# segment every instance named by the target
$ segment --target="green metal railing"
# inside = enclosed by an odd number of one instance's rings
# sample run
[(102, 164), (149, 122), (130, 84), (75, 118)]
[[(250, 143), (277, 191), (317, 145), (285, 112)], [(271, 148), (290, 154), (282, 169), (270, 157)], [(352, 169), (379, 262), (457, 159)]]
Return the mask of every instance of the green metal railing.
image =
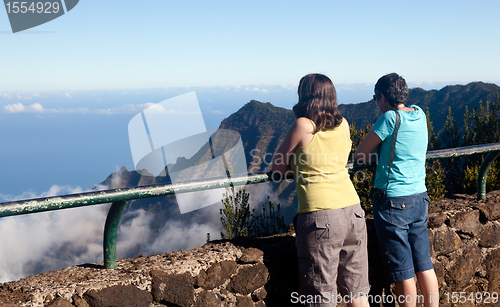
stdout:
[[(97, 191), (59, 196), (0, 203), (0, 217), (4, 217), (71, 208), (112, 202), (105, 223), (103, 247), (104, 253), (104, 268), (116, 268), (116, 247), (117, 229), (126, 201), (130, 200), (161, 196), (234, 186), (284, 180), (281, 176), (272, 175), (269, 171), (238, 175), (233, 175), (229, 178), (225, 176), (167, 184), (159, 184), (126, 188)], [(477, 195), (478, 199), (486, 199), (486, 179), (488, 170), (491, 164), (500, 154), (500, 143), (480, 145), (432, 151), (427, 152), (427, 159), (436, 159), (481, 153), (488, 153), (483, 162), (478, 173), (478, 180)], [(354, 163), (350, 162), (345, 166), (352, 171)], [(357, 165), (356, 169), (371, 167), (369, 165), (361, 166)]]

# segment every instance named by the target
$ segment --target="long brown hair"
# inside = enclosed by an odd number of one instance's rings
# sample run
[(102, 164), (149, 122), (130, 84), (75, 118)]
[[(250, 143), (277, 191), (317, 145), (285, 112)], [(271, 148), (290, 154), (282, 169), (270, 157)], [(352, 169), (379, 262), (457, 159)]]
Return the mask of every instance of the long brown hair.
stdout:
[(336, 95), (336, 91), (332, 81), (327, 76), (320, 74), (309, 74), (301, 78), (298, 88), (299, 101), (293, 108), (296, 118), (305, 117), (312, 120), (316, 125), (316, 132), (324, 128), (334, 128), (340, 125), (342, 121), (342, 117), (338, 109)]

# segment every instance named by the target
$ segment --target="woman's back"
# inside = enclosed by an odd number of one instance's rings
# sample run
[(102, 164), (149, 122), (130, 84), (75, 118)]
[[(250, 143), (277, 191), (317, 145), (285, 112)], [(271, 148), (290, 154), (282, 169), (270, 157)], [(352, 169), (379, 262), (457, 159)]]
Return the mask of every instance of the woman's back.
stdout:
[[(416, 111), (397, 111), (400, 115), (400, 121), (395, 148), (393, 163), (391, 167), (390, 174), (389, 184), (387, 188), (387, 196), (392, 197), (410, 195), (421, 193), (426, 191), (425, 182), (425, 160), (428, 140), (427, 127), (425, 113), (417, 106), (411, 105)], [(395, 112), (390, 111), (383, 114), (375, 124), (372, 129), (382, 140), (374, 185), (377, 188), (385, 190), (387, 183), (387, 176), (390, 154), (392, 147), (394, 127), (395, 125)]]
[[(296, 183), (296, 189), (299, 202), (299, 212), (310, 212), (325, 209), (337, 209), (360, 203), (359, 198), (350, 180), (346, 166), (351, 148), (352, 144), (348, 131), (347, 122), (344, 120), (340, 125), (332, 129), (325, 128), (315, 133), (310, 143), (302, 147), (298, 147), (290, 161), (290, 166), (293, 172)], [(315, 129), (315, 123), (311, 121), (311, 122)]]

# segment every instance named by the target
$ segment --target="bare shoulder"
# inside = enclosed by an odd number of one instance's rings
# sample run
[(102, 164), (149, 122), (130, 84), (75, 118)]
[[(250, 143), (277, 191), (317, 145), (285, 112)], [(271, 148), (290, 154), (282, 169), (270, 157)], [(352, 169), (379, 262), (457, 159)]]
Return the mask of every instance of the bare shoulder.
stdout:
[(310, 119), (309, 119), (305, 117), (301, 117), (297, 119), (295, 123), (297, 129), (301, 131), (310, 133), (314, 133), (314, 127)]
[(344, 118), (342, 118), (342, 124), (344, 124), (346, 128), (348, 135), (350, 135), (350, 129), (348, 121)]

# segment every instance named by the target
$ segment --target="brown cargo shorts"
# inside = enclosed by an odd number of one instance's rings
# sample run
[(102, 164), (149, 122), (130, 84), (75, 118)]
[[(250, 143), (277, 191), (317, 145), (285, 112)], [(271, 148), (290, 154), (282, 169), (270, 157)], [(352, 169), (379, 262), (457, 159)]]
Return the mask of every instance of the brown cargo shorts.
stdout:
[[(298, 261), (299, 281), (299, 301), (307, 306), (335, 306), (339, 301), (368, 295), (369, 289), (368, 270), (367, 235), (365, 214), (359, 203), (345, 208), (330, 210), (323, 210), (307, 213), (299, 213), (294, 220), (296, 232), (296, 244)], [(337, 296), (337, 285), (341, 296)]]

